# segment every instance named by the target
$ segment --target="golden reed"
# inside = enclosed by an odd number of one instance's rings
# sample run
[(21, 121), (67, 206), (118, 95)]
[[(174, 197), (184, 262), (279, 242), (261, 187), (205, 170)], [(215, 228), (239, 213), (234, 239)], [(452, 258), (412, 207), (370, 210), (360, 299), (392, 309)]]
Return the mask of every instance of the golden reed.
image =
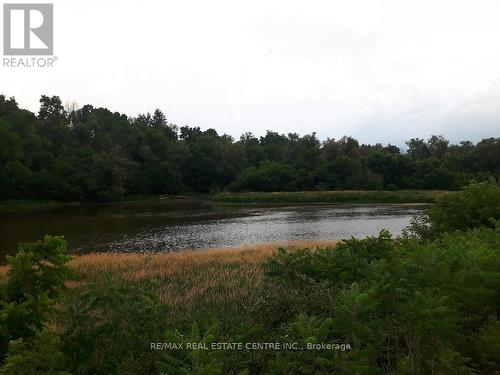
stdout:
[[(163, 253), (96, 253), (73, 257), (68, 266), (79, 275), (78, 281), (68, 281), (66, 286), (76, 289), (86, 282), (98, 282), (110, 279), (120, 279), (133, 284), (139, 284), (150, 281), (155, 281), (155, 291), (164, 302), (171, 305), (198, 306), (205, 304), (231, 303), (244, 300), (257, 290), (263, 275), (262, 262), (278, 248), (285, 247), (290, 249), (307, 248), (321, 248), (335, 245), (339, 241), (297, 241), (282, 243), (267, 243), (237, 247)], [(8, 267), (3, 265), (0, 269), (0, 282), (6, 282)]]

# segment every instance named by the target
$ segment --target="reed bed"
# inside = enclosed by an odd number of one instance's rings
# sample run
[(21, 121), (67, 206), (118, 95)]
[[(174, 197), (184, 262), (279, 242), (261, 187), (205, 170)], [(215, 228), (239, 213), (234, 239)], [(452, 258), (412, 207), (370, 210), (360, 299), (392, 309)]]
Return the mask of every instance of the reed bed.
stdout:
[(7, 277), (8, 267), (6, 266), (0, 266), (0, 284), (3, 283), (5, 283), (7, 281)]
[[(176, 310), (191, 311), (199, 307), (236, 305), (248, 301), (258, 289), (263, 275), (262, 262), (281, 246), (291, 249), (306, 248), (320, 248), (334, 245), (339, 241), (295, 241), (284, 243), (269, 243), (247, 246), (167, 253), (140, 254), (136, 253), (98, 253), (73, 257), (68, 266), (78, 274), (78, 281), (68, 281), (67, 286), (77, 290), (89, 282), (114, 282), (114, 280), (137, 285), (146, 286), (159, 296), (162, 301)], [(0, 282), (5, 281), (8, 269), (4, 266), (0, 268)]]
[(347, 190), (345, 191), (313, 191), (291, 192), (265, 192), (219, 193), (213, 196), (214, 201), (223, 203), (242, 204), (311, 204), (315, 203), (338, 204), (400, 204), (433, 203), (438, 195), (445, 193), (445, 191), (431, 190), (406, 190), (384, 191), (361, 191)]

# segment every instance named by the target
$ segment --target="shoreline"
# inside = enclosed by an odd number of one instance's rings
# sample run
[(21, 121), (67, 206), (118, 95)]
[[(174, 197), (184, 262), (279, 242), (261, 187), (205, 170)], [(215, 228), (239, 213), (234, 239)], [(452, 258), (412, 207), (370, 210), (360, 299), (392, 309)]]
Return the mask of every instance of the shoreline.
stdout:
[(448, 191), (432, 190), (416, 190), (374, 191), (345, 190), (341, 191), (311, 191), (289, 192), (266, 192), (218, 193), (211, 195), (166, 195), (130, 196), (121, 200), (101, 202), (70, 201), (66, 202), (47, 200), (30, 200), (25, 199), (0, 201), (0, 212), (24, 210), (49, 209), (63, 207), (76, 207), (96, 205), (155, 204), (169, 205), (184, 204), (224, 206), (254, 206), (258, 205), (267, 206), (279, 206), (292, 204), (299, 205), (341, 205), (402, 204), (432, 204), (437, 196)]
[(213, 201), (218, 203), (235, 205), (248, 204), (264, 204), (268, 205), (275, 204), (335, 204), (333, 205), (345, 204), (432, 204), (440, 194), (446, 193), (446, 191), (434, 190), (401, 190), (389, 191), (391, 190), (377, 191), (346, 190), (342, 191), (313, 191), (291, 192), (256, 192), (234, 193), (218, 193), (213, 196)]
[[(91, 278), (103, 273), (112, 273), (130, 279), (152, 279), (164, 274), (176, 274), (185, 271), (186, 267), (195, 269), (204, 264), (210, 263), (211, 266), (219, 266), (230, 263), (237, 264), (251, 263), (257, 265), (279, 248), (295, 249), (308, 248), (322, 248), (337, 245), (341, 240), (311, 240), (307, 241), (294, 241), (278, 242), (244, 245), (232, 247), (220, 247), (194, 250), (183, 250), (172, 252), (154, 252), (146, 253), (130, 252), (98, 252), (80, 255), (70, 255), (69, 267), (81, 274), (84, 279)], [(0, 283), (5, 283), (9, 266), (0, 264)]]

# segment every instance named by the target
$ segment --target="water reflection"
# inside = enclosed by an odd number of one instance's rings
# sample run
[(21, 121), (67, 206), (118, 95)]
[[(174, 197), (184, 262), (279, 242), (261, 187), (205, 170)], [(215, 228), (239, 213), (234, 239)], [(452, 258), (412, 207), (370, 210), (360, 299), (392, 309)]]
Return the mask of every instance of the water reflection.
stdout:
[(325, 206), (258, 208), (215, 207), (204, 205), (191, 206), (183, 205), (184, 207), (156, 204), (126, 204), (124, 205), (97, 205), (57, 208), (32, 212), (20, 212), (0, 213), (0, 248), (3, 254), (14, 252), (17, 242), (35, 240), (46, 234), (64, 234), (68, 240), (71, 251), (81, 253), (96, 251), (165, 251), (230, 246), (267, 242), (299, 240), (324, 240), (366, 236), (376, 234), (384, 228), (398, 235), (413, 216), (421, 212), (421, 207), (384, 205), (368, 206)]

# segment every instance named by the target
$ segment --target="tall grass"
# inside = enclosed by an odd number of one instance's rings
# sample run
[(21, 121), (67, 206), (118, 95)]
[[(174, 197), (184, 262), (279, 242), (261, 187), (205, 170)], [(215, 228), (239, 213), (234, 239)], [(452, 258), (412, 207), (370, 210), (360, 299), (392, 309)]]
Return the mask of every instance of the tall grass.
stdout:
[[(174, 312), (190, 313), (198, 309), (223, 308), (231, 305), (235, 307), (249, 300), (257, 290), (263, 276), (261, 263), (279, 247), (286, 247), (291, 249), (304, 248), (315, 248), (335, 245), (339, 241), (296, 241), (284, 243), (270, 243), (232, 248), (218, 248), (201, 251), (188, 251), (172, 253), (155, 253), (147, 254), (125, 253), (99, 253), (73, 257), (68, 266), (78, 274), (77, 281), (68, 281), (67, 285), (76, 291), (82, 290), (87, 282), (106, 283), (118, 281), (137, 285), (146, 286), (159, 296)], [(3, 265), (0, 269), (0, 282), (6, 282), (8, 267)]]
[(436, 197), (445, 191), (431, 190), (400, 190), (396, 191), (315, 191), (293, 192), (258, 192), (236, 193), (222, 193), (216, 194), (213, 198), (216, 202), (231, 203), (238, 203), (242, 204), (249, 203), (261, 203), (265, 204), (270, 203), (340, 203), (344, 204), (357, 203), (364, 203), (368, 204), (375, 203), (433, 203)]

